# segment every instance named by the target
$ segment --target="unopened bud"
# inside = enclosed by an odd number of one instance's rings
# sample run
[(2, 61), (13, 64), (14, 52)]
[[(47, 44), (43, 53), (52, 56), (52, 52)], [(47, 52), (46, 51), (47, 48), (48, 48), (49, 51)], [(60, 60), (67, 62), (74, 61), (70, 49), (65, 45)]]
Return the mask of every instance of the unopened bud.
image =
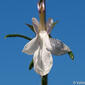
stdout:
[(38, 3), (37, 5), (39, 13), (41, 13), (41, 11), (44, 12), (45, 10), (45, 6), (44, 2), (40, 2), (42, 3)]
[(41, 6), (39, 2), (37, 5), (39, 13), (40, 13), (41, 9)]
[(45, 10), (45, 6), (44, 2), (41, 3), (42, 9), (44, 12)]

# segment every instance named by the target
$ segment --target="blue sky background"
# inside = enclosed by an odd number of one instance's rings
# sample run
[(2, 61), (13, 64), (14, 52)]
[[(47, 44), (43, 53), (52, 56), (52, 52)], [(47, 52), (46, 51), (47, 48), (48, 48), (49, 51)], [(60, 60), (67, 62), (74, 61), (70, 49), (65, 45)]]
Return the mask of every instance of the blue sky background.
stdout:
[[(28, 68), (30, 62), (32, 58), (32, 56), (27, 55), (21, 52), (24, 46), (24, 45), (29, 41), (24, 39), (18, 38), (12, 38), (4, 39), (4, 36), (8, 34), (12, 34), (16, 33), (23, 34), (29, 36), (33, 38), (35, 36), (31, 30), (24, 24), (25, 22), (31, 24), (32, 24), (32, 17), (36, 17), (38, 20), (38, 13), (36, 3), (37, 5), (38, 0), (0, 0), (0, 85), (40, 85), (41, 83), (41, 81), (40, 76), (35, 73), (34, 70), (29, 71)], [(52, 69), (49, 75), (48, 81), (49, 81), (48, 85), (73, 85), (73, 81), (85, 81), (85, 37), (85, 0), (46, 0), (47, 4), (47, 19), (50, 17), (54, 19), (54, 21), (59, 20), (59, 22), (52, 31), (51, 35), (55, 38), (57, 38), (61, 40), (67, 44), (72, 50), (75, 56), (75, 59), (72, 63), (72, 61), (67, 54), (62, 56), (53, 56), (54, 62), (53, 68)]]

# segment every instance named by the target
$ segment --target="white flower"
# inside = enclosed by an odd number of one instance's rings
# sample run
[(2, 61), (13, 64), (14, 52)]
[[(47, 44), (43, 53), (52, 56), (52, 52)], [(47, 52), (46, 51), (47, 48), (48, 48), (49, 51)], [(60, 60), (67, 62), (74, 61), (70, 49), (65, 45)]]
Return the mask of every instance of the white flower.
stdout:
[(24, 54), (25, 53), (33, 55), (32, 54), (34, 55), (33, 59), (34, 65), (34, 69), (36, 72), (42, 76), (43, 76), (49, 73), (50, 70), (53, 64), (53, 61), (51, 53), (52, 52), (48, 51), (52, 49), (50, 42), (49, 37), (46, 31), (47, 30), (41, 30), (46, 28), (40, 28), (40, 25), (38, 21), (34, 18), (32, 19), (33, 23), (33, 26), (36, 33), (36, 37), (31, 40), (31, 41), (26, 44), (23, 50)]
[(49, 35), (53, 26), (52, 27), (53, 23), (53, 19), (49, 19), (47, 23), (46, 22), (46, 27), (42, 27), (38, 21), (37, 22), (36, 18), (33, 18), (32, 20), (34, 29), (36, 33), (36, 37), (34, 38), (24, 46), (23, 52), (31, 55), (34, 55), (33, 59), (34, 65), (34, 70), (39, 74), (42, 76), (43, 76), (49, 73), (52, 67), (53, 63), (53, 61), (51, 53), (55, 55), (62, 55), (71, 51), (68, 46), (63, 43), (59, 40), (56, 40), (52, 38), (49, 38)]

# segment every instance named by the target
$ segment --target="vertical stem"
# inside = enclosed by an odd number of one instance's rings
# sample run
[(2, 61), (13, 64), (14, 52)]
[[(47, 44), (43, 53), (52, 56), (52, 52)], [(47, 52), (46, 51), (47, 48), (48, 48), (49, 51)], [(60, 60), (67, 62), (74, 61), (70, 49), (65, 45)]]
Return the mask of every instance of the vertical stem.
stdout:
[(48, 77), (47, 79), (48, 76), (46, 75), (44, 76), (42, 76), (41, 85), (48, 85), (48, 79), (47, 81)]

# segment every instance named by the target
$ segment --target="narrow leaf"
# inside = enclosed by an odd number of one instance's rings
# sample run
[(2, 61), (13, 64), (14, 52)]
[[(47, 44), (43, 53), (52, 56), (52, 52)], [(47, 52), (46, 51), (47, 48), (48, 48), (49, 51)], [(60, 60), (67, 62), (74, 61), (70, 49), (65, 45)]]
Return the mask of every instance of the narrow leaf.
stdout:
[(31, 29), (34, 33), (33, 25), (27, 24), (26, 24), (30, 29), (31, 27)]
[(28, 37), (23, 35), (17, 34), (9, 34), (5, 36), (5, 38), (12, 37), (18, 37), (23, 38), (29, 40), (30, 40), (32, 39)]
[(74, 60), (74, 56), (71, 50), (69, 53), (68, 51), (68, 54), (72, 60)]
[(33, 63), (33, 58), (29, 66), (29, 70), (31, 70), (33, 68), (34, 64)]

